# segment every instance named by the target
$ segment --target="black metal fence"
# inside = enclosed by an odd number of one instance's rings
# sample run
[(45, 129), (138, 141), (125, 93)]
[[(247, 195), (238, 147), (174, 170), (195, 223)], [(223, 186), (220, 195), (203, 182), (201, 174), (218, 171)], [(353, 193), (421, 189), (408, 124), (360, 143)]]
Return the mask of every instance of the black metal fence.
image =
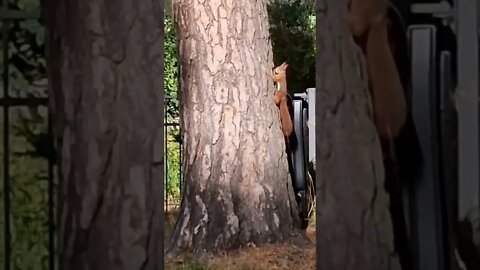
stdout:
[(179, 124), (177, 123), (169, 123), (165, 122), (165, 151), (164, 184), (165, 188), (164, 195), (165, 212), (169, 212), (173, 207), (179, 206), (179, 204), (182, 186), (182, 177), (181, 166), (182, 152), (181, 143), (175, 139), (171, 139), (167, 137), (169, 131), (174, 129), (178, 130)]
[[(18, 75), (22, 73), (13, 62), (20, 64), (22, 55), (18, 53), (19, 35), (21, 39), (20, 25), (37, 24), (40, 18), (40, 9), (34, 10), (26, 8), (22, 11), (15, 3), (3, 0), (0, 9), (1, 33), (1, 60), (2, 86), (0, 94), (0, 100), (2, 128), (1, 136), (2, 144), (2, 186), (0, 190), (2, 201), (1, 213), (2, 217), (0, 237), (3, 241), (0, 251), (0, 257), (2, 268), (6, 270), (15, 269), (55, 269), (55, 183), (53, 171), (53, 159), (50, 141), (50, 120), (48, 112), (48, 99), (46, 95), (46, 85), (34, 85), (28, 80)], [(22, 138), (18, 132), (23, 128), (24, 135), (36, 135), (38, 139), (43, 136), (45, 140), (39, 144), (31, 146), (32, 138)], [(40, 7), (40, 1), (28, 7)], [(38, 151), (41, 144), (44, 150), (42, 154)], [(22, 62), (28, 62), (27, 58)]]
[[(182, 149), (180, 127), (178, 119), (173, 120), (169, 120), (166, 113), (167, 107), (165, 105), (164, 136), (165, 140), (164, 145), (165, 160), (164, 164), (164, 201), (165, 213), (169, 213), (171, 210), (179, 205), (183, 179), (181, 162), (182, 158)], [(166, 96), (166, 100), (168, 100), (169, 96)]]

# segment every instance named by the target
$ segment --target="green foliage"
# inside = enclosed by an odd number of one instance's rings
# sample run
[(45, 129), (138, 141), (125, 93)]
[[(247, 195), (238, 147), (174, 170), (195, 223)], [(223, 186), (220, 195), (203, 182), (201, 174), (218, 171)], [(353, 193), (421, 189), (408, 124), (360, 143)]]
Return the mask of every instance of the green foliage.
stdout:
[(288, 88), (290, 93), (301, 92), (305, 91), (308, 87), (315, 87), (315, 19), (313, 2), (301, 0), (296, 0), (287, 2), (274, 2), (268, 6), (269, 21), (274, 60), (275, 65), (280, 65), (283, 61), (287, 61), (289, 65), (288, 70)]
[(13, 0), (15, 1), (10, 0), (10, 3), (14, 3), (15, 6), (14, 7), (18, 8), (20, 10), (30, 13), (38, 12), (40, 9), (40, 3), (42, 3), (38, 0)]
[(177, 94), (178, 82), (178, 62), (175, 31), (171, 16), (167, 15), (165, 17), (165, 22), (164, 31), (165, 35), (164, 40), (165, 55), (164, 70), (164, 86), (166, 98), (165, 100), (166, 112), (166, 118), (170, 121), (174, 119), (178, 119), (179, 113), (179, 99)]
[(180, 144), (175, 137), (178, 136), (179, 130), (170, 130), (167, 133), (166, 143), (166, 147), (164, 155), (165, 160), (164, 177), (164, 191), (165, 197), (169, 202), (177, 202), (180, 198), (180, 190), (181, 182), (180, 167), (181, 163), (180, 158)]
[(203, 265), (201, 262), (193, 260), (194, 261), (189, 262), (188, 264), (184, 264), (176, 267), (175, 270), (208, 270), (209, 268)]
[[(164, 44), (165, 52), (164, 73), (165, 97), (166, 121), (169, 123), (178, 122), (179, 112), (178, 80), (178, 61), (175, 28), (170, 15), (165, 15), (164, 26)], [(165, 200), (168, 197), (169, 202), (178, 201), (180, 197), (180, 168), (181, 164), (180, 157), (180, 133), (178, 127), (176, 128), (168, 128), (165, 148), (164, 189)]]
[[(47, 131), (46, 118), (46, 108), (32, 107), (28, 108), (14, 108), (10, 110), (11, 131), (10, 136), (10, 177), (11, 189), (10, 193), (11, 205), (11, 255), (12, 269), (39, 270), (48, 268), (48, 180), (48, 163), (45, 157), (49, 155), (49, 141), (46, 137)], [(9, 23), (9, 41), (8, 48), (9, 74), (9, 85), (10, 95), (17, 97), (40, 96), (46, 97), (46, 84), (41, 85), (46, 76), (46, 63), (44, 55), (44, 37), (45, 29), (39, 20), (16, 21), (16, 20)], [(40, 2), (33, 0), (18, 0), (9, 2), (9, 8), (13, 9), (22, 10), (28, 13), (34, 13), (39, 11)], [(0, 249), (0, 265), (4, 260), (3, 240)], [(0, 72), (4, 72), (4, 60), (3, 55), (0, 59)], [(5, 224), (0, 222), (0, 229), (3, 233)], [(2, 190), (0, 198), (6, 196)]]
[[(164, 42), (165, 54), (164, 71), (165, 99), (166, 121), (170, 123), (178, 121), (179, 113), (178, 77), (178, 60), (176, 40), (175, 29), (171, 15), (165, 15), (164, 26)], [(164, 193), (165, 199), (170, 203), (178, 202), (180, 198), (181, 177), (180, 172), (181, 161), (180, 158), (180, 133), (178, 128), (168, 128), (165, 148), (164, 187)]]
[[(45, 48), (44, 44), (45, 38), (45, 26), (38, 20), (26, 20), (24, 21), (12, 21), (10, 25), (9, 37), (10, 41), (9, 46), (9, 70), (11, 94), (15, 96), (41, 96), (46, 97), (46, 69)], [(16, 5), (12, 4), (10, 8), (14, 9), (23, 10), (31, 13), (39, 9), (39, 0), (17, 0)]]
[[(12, 189), (11, 195), (12, 205), (12, 262), (15, 269), (48, 269), (48, 251), (47, 247), (48, 243), (48, 187), (47, 174), (48, 164), (46, 160), (22, 154), (34, 150), (25, 137), (20, 136), (14, 131), (11, 145), (13, 153), (10, 164)], [(11, 120), (16, 120), (21, 121), (16, 117)], [(19, 116), (18, 112), (15, 116)]]

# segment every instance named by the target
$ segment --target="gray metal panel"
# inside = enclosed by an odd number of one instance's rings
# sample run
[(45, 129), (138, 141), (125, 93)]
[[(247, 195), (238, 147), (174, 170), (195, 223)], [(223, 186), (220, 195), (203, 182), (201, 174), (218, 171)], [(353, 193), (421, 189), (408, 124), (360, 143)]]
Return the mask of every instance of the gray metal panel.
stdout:
[(304, 121), (303, 117), (304, 109), (304, 101), (300, 99), (301, 100), (293, 100), (294, 116), (294, 132), (293, 134), (296, 138), (296, 143), (291, 145), (292, 151), (293, 162), (292, 162), (294, 173), (294, 186), (298, 193), (297, 194), (301, 197), (305, 197), (306, 179), (306, 174), (305, 151), (304, 139), (305, 141), (304, 132)]
[(309, 158), (309, 162), (314, 162), (315, 160), (315, 137), (316, 139), (315, 132), (315, 92), (316, 88), (309, 88), (306, 90), (308, 97), (307, 99), (308, 103), (308, 124), (309, 138), (308, 147)]
[(411, 195), (411, 205), (414, 212), (411, 221), (413, 238), (415, 242), (414, 249), (417, 260), (416, 270), (430, 269), (441, 270), (445, 269), (442, 215), (440, 196), (439, 153), (437, 107), (436, 68), (435, 28), (430, 25), (419, 25), (408, 28), (411, 42), (412, 76), (412, 112), (423, 156), (423, 166), (420, 176), (415, 180)]
[(480, 167), (479, 144), (480, 137), (479, 126), (479, 71), (478, 16), (478, 0), (456, 0), (457, 8), (457, 29), (458, 85), (456, 97), (456, 105), (458, 113), (458, 168), (459, 174), (458, 215), (460, 220), (464, 219), (473, 208), (479, 207), (480, 193)]

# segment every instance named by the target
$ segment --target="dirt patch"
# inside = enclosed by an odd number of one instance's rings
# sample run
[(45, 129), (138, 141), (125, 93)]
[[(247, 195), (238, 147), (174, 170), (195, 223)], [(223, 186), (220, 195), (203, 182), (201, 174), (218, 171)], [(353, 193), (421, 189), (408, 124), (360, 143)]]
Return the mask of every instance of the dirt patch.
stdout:
[[(200, 258), (185, 256), (173, 258), (169, 257), (165, 258), (165, 269), (170, 270), (216, 270), (220, 269), (231, 270), (254, 270), (287, 269), (306, 270), (315, 269), (316, 263), (315, 253), (316, 249), (315, 232), (314, 225), (307, 228), (306, 234), (313, 243), (308, 248), (291, 242), (279, 244), (266, 245), (261, 247), (246, 247), (235, 251), (227, 252), (217, 256), (211, 256)], [(168, 211), (172, 214), (165, 214), (165, 231), (169, 232), (173, 227), (176, 215), (176, 211)]]

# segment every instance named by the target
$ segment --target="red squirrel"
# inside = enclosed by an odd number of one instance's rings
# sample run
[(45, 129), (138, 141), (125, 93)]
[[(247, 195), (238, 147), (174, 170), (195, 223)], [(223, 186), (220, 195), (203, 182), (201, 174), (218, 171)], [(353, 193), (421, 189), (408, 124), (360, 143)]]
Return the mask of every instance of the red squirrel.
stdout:
[(276, 85), (276, 90), (274, 96), (274, 103), (278, 106), (280, 113), (280, 117), (283, 135), (287, 138), (289, 137), (293, 130), (293, 125), (288, 106), (287, 101), (287, 91), (286, 70), (289, 65), (285, 62), (279, 66), (275, 68), (271, 71), (271, 76), (273, 80)]
[(390, 42), (388, 36), (387, 14), (388, 4), (386, 0), (351, 0), (349, 14), (349, 24), (352, 35), (362, 49), (365, 55), (369, 78), (370, 89), (373, 99), (375, 123), (377, 131), (381, 139), (389, 141), (397, 137), (406, 122), (407, 116), (407, 106), (405, 92), (395, 62)]
[[(381, 143), (385, 173), (384, 184), (385, 189), (389, 194), (390, 206), (389, 206), (393, 228), (395, 250), (397, 251), (403, 268), (409, 269), (411, 261), (408, 243), (404, 241), (408, 234), (405, 221), (403, 201), (402, 182), (405, 171), (401, 172), (401, 163), (405, 164), (405, 157), (398, 155), (396, 143), (400, 136), (400, 132), (406, 127), (408, 114), (407, 96), (394, 58), (392, 43), (389, 39), (388, 0), (351, 0), (349, 14), (350, 30), (355, 41), (361, 48), (365, 57), (368, 71), (369, 87), (373, 99), (374, 119), (377, 133)], [(414, 158), (413, 155), (407, 158)]]

